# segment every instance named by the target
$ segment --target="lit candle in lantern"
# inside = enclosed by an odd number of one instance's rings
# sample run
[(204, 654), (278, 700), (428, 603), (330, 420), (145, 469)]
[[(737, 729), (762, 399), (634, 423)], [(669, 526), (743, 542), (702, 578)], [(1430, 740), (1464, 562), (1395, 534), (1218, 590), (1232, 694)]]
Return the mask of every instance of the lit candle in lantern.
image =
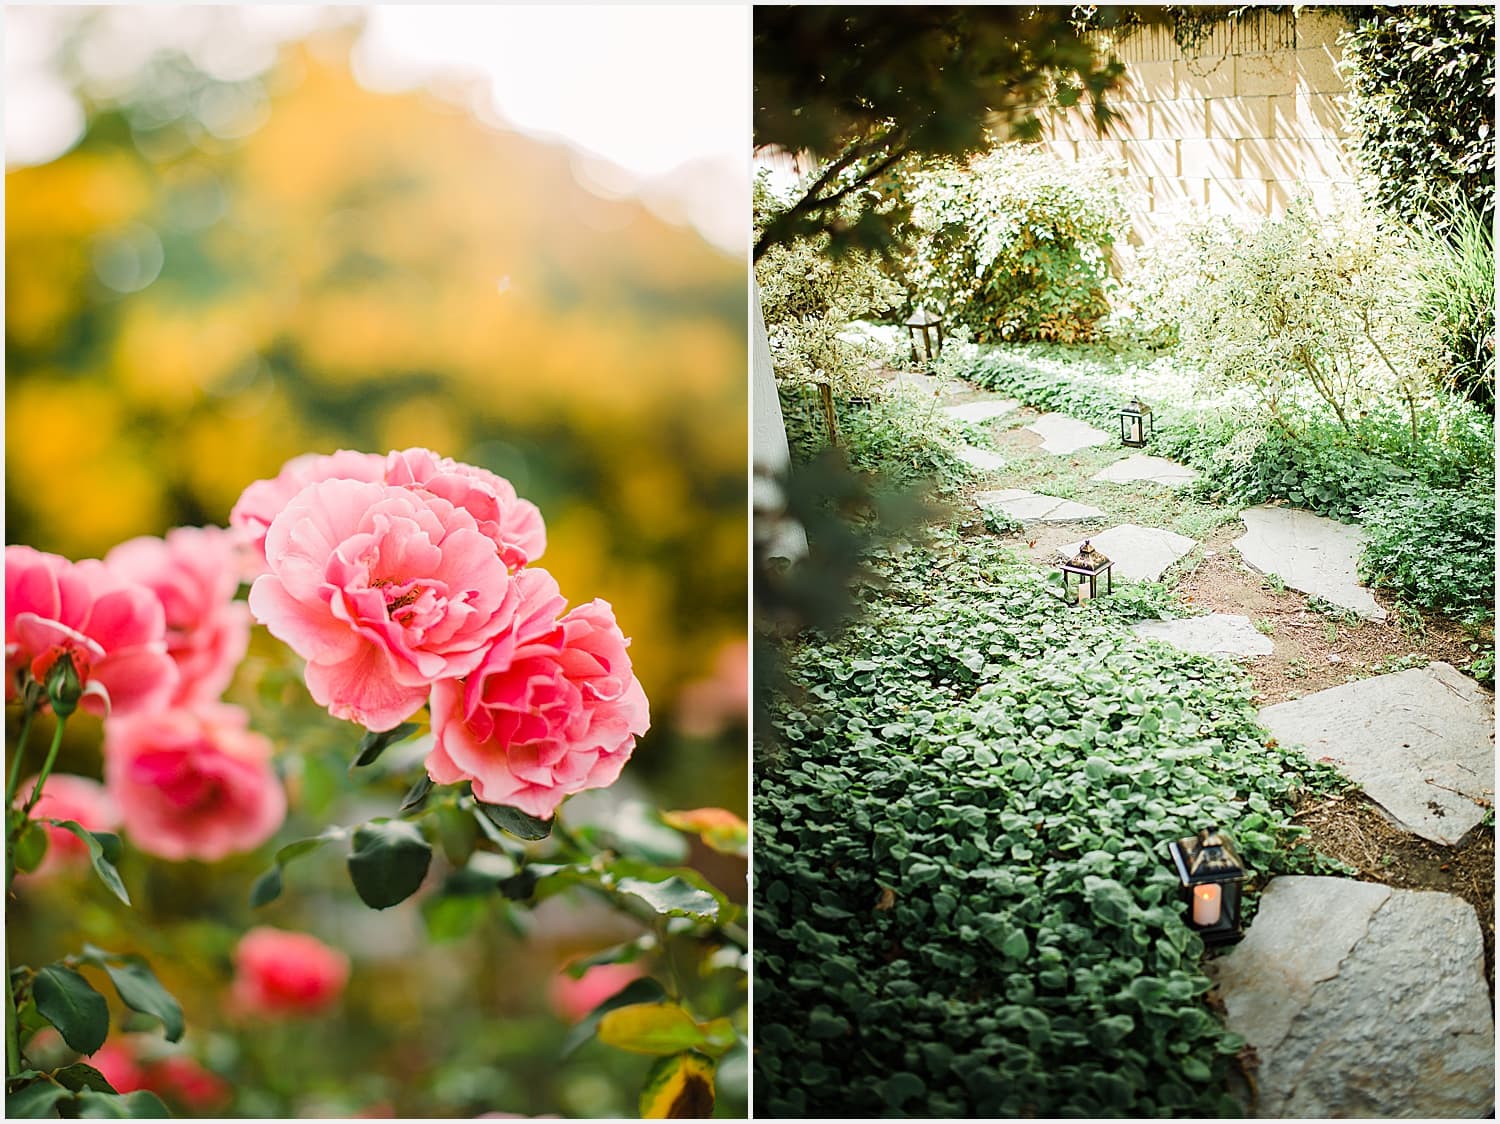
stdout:
[(1192, 920), (1195, 925), (1208, 926), (1218, 923), (1221, 913), (1221, 886), (1217, 884), (1206, 884), (1193, 887)]
[(1131, 441), (1139, 443), (1142, 441), (1141, 434), (1141, 419), (1134, 417), (1130, 421)]
[(1091, 596), (1091, 589), (1089, 581), (1080, 577), (1077, 588), (1077, 603), (1080, 605), (1087, 603)]

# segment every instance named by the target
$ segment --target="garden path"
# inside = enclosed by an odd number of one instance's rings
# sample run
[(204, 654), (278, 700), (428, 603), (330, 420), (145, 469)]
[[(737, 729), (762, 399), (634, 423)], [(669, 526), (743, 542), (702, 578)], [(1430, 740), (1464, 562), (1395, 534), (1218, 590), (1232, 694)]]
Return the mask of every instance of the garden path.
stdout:
[[(1494, 1104), (1494, 1027), (1486, 978), (1484, 938), (1472, 904), (1455, 895), (1328, 877), (1277, 877), (1268, 884), (1243, 943), (1207, 965), (1225, 1005), (1226, 1021), (1252, 1048), (1246, 1068), (1252, 1111), (1259, 1116), (1484, 1116)], [(1446, 663), (1357, 681), (1261, 710), (1261, 720), (1276, 737), (1334, 765), (1366, 789), (1404, 830), (1451, 846), (1480, 821), (1494, 798), (1493, 697)], [(1233, 543), (1246, 562), (1290, 586), (1379, 622), (1387, 615), (1355, 577), (1361, 532), (1307, 512), (1261, 506), (1240, 513), (1247, 532)], [(1274, 645), (1239, 614), (1216, 614), (1184, 621), (1139, 623), (1135, 630), (1192, 651), (1248, 656), (1269, 654)], [(1186, 536), (1128, 523), (1091, 537), (1124, 578), (1155, 577), (1198, 544)], [(1163, 459), (1136, 453), (1106, 466), (1091, 479), (1178, 487), (1192, 478), (1192, 470)], [(1109, 442), (1107, 434), (1061, 415), (1045, 415), (1026, 427), (1044, 436), (1043, 450), (1060, 454)], [(1039, 521), (1058, 512), (1062, 499), (1013, 489), (981, 495), (1008, 497), (1019, 520)], [(959, 391), (972, 416), (989, 421), (1012, 412), (1013, 404), (985, 417), (986, 392)], [(1143, 565), (1136, 543), (1162, 553)]]
[(1069, 500), (1032, 492), (1024, 489), (1002, 489), (978, 493), (974, 498), (981, 509), (997, 509), (1018, 522), (1064, 523), (1101, 518), (1106, 514), (1099, 508)]

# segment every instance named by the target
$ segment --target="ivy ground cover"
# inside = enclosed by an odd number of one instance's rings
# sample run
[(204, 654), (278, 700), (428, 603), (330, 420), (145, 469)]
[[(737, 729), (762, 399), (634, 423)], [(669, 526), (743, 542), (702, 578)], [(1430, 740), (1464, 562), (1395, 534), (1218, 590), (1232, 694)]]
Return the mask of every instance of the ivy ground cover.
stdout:
[(1256, 881), (1313, 863), (1288, 815), (1298, 787), (1342, 787), (1336, 777), (1281, 750), (1257, 727), (1248, 679), (1231, 664), (1135, 638), (1123, 603), (1066, 607), (1041, 575), (1001, 543), (940, 532), (931, 545), (877, 558), (860, 617), (837, 638), (806, 636), (786, 653), (792, 687), (773, 705), (773, 729), (756, 767), (755, 944), (758, 1114), (962, 1116), (1238, 1115), (1225, 1089), (1229, 1058), (1243, 1047), (1206, 1004), (1201, 941), (1185, 924), (1165, 845), (1210, 823), (1229, 826)]

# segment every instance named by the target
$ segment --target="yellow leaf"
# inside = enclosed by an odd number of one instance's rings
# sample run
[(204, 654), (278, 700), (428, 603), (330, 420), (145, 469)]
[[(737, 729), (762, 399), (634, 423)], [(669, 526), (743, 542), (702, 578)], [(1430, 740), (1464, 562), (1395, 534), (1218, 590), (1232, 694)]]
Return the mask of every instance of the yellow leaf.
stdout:
[(721, 853), (744, 856), (748, 840), (748, 826), (743, 819), (722, 808), (709, 807), (683, 811), (662, 812), (662, 819), (669, 826), (685, 833), (698, 835), (710, 848)]
[(715, 1094), (714, 1085), (715, 1063), (703, 1055), (689, 1051), (664, 1058), (652, 1068), (643, 1087), (639, 1103), (640, 1117), (650, 1119), (683, 1118), (706, 1118), (712, 1115)]
[(687, 1011), (673, 1003), (643, 1003), (620, 1007), (605, 1014), (599, 1022), (598, 1037), (604, 1043), (626, 1051), (660, 1055), (675, 1054), (698, 1046), (704, 1042), (704, 1032)]

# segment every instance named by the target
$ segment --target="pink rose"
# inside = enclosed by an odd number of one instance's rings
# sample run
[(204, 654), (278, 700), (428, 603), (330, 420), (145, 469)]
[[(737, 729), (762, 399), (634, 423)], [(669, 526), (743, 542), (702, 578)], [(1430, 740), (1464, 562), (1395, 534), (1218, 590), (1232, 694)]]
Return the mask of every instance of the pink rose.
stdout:
[(502, 559), (510, 569), (517, 569), (537, 559), (545, 550), (545, 530), (540, 512), (533, 503), (519, 498), (510, 482), (487, 470), (441, 457), (421, 447), (390, 453), (386, 461), (384, 480), (389, 484), (420, 489), (445, 499), (473, 515), (481, 531), (495, 543)]
[[(105, 787), (92, 779), (74, 775), (52, 773), (31, 815), (38, 819), (73, 820), (89, 831), (114, 831), (120, 823), (120, 813)], [(67, 830), (47, 824), (48, 845), (45, 858), (32, 875), (41, 876), (68, 867), (85, 865), (90, 861), (86, 844)], [(16, 801), (18, 807), (28, 799), (34, 787), (34, 777), (20, 783)]]
[(514, 626), (493, 642), (482, 663), (464, 682), (442, 681), (434, 685), (430, 705), (435, 744), (426, 761), (429, 776), (440, 785), (472, 780), (474, 795), (484, 802), (514, 806), (536, 817), (549, 817), (568, 794), (613, 783), (634, 748), (635, 739), (649, 728), (648, 703), (625, 651), (629, 642), (621, 633), (608, 603), (597, 599), (558, 618), (565, 604), (554, 579), (543, 570), (525, 569), (514, 575), (519, 599)]
[(465, 675), (483, 659), (488, 645), (510, 622), (513, 606), (507, 594), (512, 580), (492, 541), (480, 531), (471, 513), (440, 497), (399, 487), (347, 480), (332, 480), (307, 486), (272, 523), (265, 543), (270, 572), (257, 579), (248, 598), (253, 616), (307, 661), (305, 680), (313, 698), (335, 715), (377, 730), (391, 729), (423, 705), (433, 681)]
[(184, 703), (199, 699), (215, 700), (225, 691), (247, 649), (250, 623), (248, 607), (233, 600), (239, 584), (236, 553), (238, 536), (220, 527), (180, 527), (169, 531), (165, 538), (141, 537), (117, 545), (105, 556), (105, 564), (114, 572), (154, 591), (165, 611), (167, 649), (179, 671), (179, 684), (173, 703)]
[(331, 455), (305, 454), (287, 461), (275, 479), (254, 481), (243, 492), (231, 511), (230, 526), (243, 532), (253, 561), (247, 578), (252, 578), (265, 571), (264, 541), (269, 526), (292, 498), (309, 484), (331, 479), (350, 479), (371, 482), (382, 481), (386, 457), (340, 449)]
[(226, 1105), (232, 1099), (233, 1089), (225, 1079), (207, 1069), (192, 1056), (180, 1052), (164, 1056), (146, 1066), (143, 1077), (144, 1087), (181, 1106), (200, 1114), (210, 1114)]
[(261, 926), (251, 930), (242, 939), (235, 953), (236, 971), (232, 992), (234, 1003), (246, 1013), (269, 1016), (317, 1014), (336, 1003), (348, 981), (349, 963), (344, 953), (327, 945), (310, 935)]
[(117, 576), (98, 560), (73, 561), (24, 546), (7, 546), (5, 560), (6, 698), (17, 694), (19, 672), (26, 670), (40, 683), (64, 653), (69, 655), (85, 690), (79, 706), (93, 714), (126, 715), (164, 706), (176, 688), (178, 673), (166, 650), (163, 607), (150, 590)]
[(271, 766), (271, 742), (247, 728), (247, 715), (240, 708), (216, 702), (201, 702), (142, 718), (112, 719), (105, 727), (105, 783), (122, 812), (124, 828), (136, 846), (146, 853), (174, 861), (195, 859), (209, 862), (254, 849), (273, 835), (286, 816), (286, 796)]
[(617, 993), (634, 980), (642, 976), (642, 969), (635, 963), (605, 964), (591, 966), (577, 980), (564, 971), (554, 976), (549, 987), (549, 1000), (554, 1010), (563, 1018), (571, 1022), (577, 1022), (594, 1010), (597, 1006)]
[(112, 1087), (121, 1094), (147, 1088), (145, 1072), (139, 1062), (136, 1044), (128, 1037), (114, 1037), (88, 1058), (88, 1063), (101, 1073)]

